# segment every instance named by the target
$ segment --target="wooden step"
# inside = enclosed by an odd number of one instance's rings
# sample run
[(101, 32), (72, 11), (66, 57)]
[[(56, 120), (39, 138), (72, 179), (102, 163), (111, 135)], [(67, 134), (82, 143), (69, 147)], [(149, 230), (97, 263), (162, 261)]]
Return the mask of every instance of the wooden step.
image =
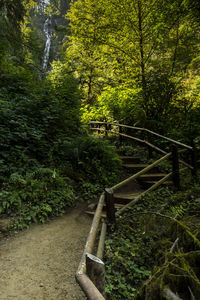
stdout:
[[(124, 204), (118, 203), (114, 203), (115, 208), (120, 208), (124, 206)], [(106, 204), (104, 204), (104, 206), (103, 210), (106, 210)]]
[[(114, 205), (116, 209), (117, 210), (123, 207), (125, 205), (123, 204), (115, 203)], [(104, 209), (101, 214), (101, 218), (102, 217), (106, 218), (106, 205), (104, 205)], [(86, 211), (84, 212), (90, 215), (94, 215), (96, 211), (94, 210), (89, 211), (91, 210), (87, 211), (89, 210)]]
[[(142, 181), (140, 182), (143, 187), (147, 188), (157, 183), (159, 180), (145, 180), (147, 181)], [(173, 185), (173, 182), (171, 181), (165, 181), (165, 182), (161, 184), (163, 185)]]
[(116, 209), (119, 209), (123, 207), (125, 205), (123, 204), (115, 203), (114, 205)]
[[(95, 213), (95, 211), (86, 211), (84, 212), (90, 215), (94, 215)], [(101, 217), (102, 217), (106, 218), (106, 214), (107, 213), (103, 212), (101, 213)]]
[(131, 169), (142, 169), (148, 166), (148, 164), (122, 164), (123, 167)]
[(166, 176), (168, 174), (160, 173), (145, 173), (147, 174), (139, 175), (141, 176), (137, 179), (140, 180), (158, 180)]
[(122, 160), (123, 164), (135, 164), (139, 163), (139, 158), (138, 157), (130, 156), (120, 156), (121, 160)]
[(114, 198), (116, 203), (119, 204), (119, 203), (121, 204), (125, 204), (129, 202), (135, 198), (142, 193), (140, 192), (130, 192), (128, 193), (114, 193)]
[[(138, 172), (143, 169), (147, 167), (148, 166), (150, 165), (143, 163), (139, 163), (141, 164), (122, 164), (123, 167), (131, 171), (131, 172), (133, 171)], [(160, 171), (158, 167), (159, 166), (157, 166), (153, 167), (153, 168), (149, 170), (147, 174), (152, 174), (159, 173)]]

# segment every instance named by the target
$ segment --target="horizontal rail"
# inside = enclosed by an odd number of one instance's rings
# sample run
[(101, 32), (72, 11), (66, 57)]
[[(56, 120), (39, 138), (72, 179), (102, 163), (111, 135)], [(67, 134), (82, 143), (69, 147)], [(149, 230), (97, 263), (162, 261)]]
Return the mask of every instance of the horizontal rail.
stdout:
[(172, 172), (168, 174), (153, 185), (148, 189), (142, 193), (130, 202), (124, 206), (119, 210), (118, 209), (117, 215), (121, 214), (125, 209), (126, 211), (126, 208), (130, 207), (136, 203), (141, 199), (141, 197), (145, 195), (145, 194), (154, 190), (159, 186), (169, 179), (172, 175)]
[[(135, 137), (118, 132), (111, 130), (107, 130), (103, 128), (94, 128), (94, 127), (90, 129), (92, 130), (96, 130), (104, 132), (109, 132), (125, 137), (136, 141), (140, 143), (142, 143), (150, 147), (156, 151), (159, 152), (163, 154), (167, 154), (167, 152), (163, 150), (149, 142)], [(112, 124), (119, 125), (125, 127), (137, 129), (142, 130), (149, 130), (143, 128), (135, 127), (119, 124), (112, 123), (100, 122), (92, 121), (92, 123), (97, 124), (95, 123), (108, 124)], [(191, 170), (195, 169), (194, 168), (194, 167), (182, 160), (179, 160), (179, 162), (183, 165), (187, 167)], [(190, 150), (194, 149), (193, 148), (189, 146), (186, 148), (178, 151), (179, 153), (183, 153), (189, 149)], [(185, 145), (180, 143), (175, 141), (177, 145), (177, 142), (180, 146), (180, 144), (183, 146)]]
[(101, 293), (99, 291), (94, 284), (90, 279), (85, 273), (81, 274), (76, 274), (76, 279), (89, 300), (105, 300), (105, 299)]
[(189, 146), (185, 144), (172, 139), (161, 135), (147, 129), (145, 129), (145, 131), (151, 134), (166, 140), (171, 142), (175, 144), (185, 148), (189, 150), (193, 150), (193, 147)]
[(145, 131), (145, 128), (135, 127), (127, 125), (117, 123), (111, 122), (102, 122), (94, 121), (90, 121), (90, 124), (100, 124), (105, 125), (103, 124), (107, 125), (111, 125), (120, 127), (124, 127), (126, 128), (138, 130)]
[(99, 200), (98, 205), (96, 210), (88, 237), (86, 243), (84, 251), (75, 276), (77, 281), (86, 295), (89, 300), (106, 300), (86, 274), (86, 254), (89, 253), (91, 254), (93, 250), (96, 237), (98, 231), (99, 223), (100, 225), (101, 214), (103, 209), (105, 197), (104, 193), (102, 193)]
[(192, 170), (194, 169), (194, 167), (182, 160), (179, 160), (179, 163), (183, 165)]
[(155, 167), (156, 166), (161, 162), (167, 159), (171, 156), (172, 153), (171, 152), (167, 154), (161, 158), (150, 165), (143, 169), (137, 173), (131, 176), (123, 181), (112, 187), (112, 190), (115, 191), (133, 180), (134, 180), (143, 174), (144, 174), (148, 171)]
[(158, 152), (162, 153), (163, 154), (167, 154), (167, 152), (152, 144), (146, 141), (145, 140), (145, 144)]
[(135, 137), (131, 136), (121, 133), (111, 130), (107, 130), (102, 128), (91, 128), (91, 130), (96, 130), (105, 132), (109, 132), (123, 136), (128, 138), (132, 139), (141, 143), (145, 143), (145, 141)]
[(146, 144), (146, 145), (163, 154), (167, 154), (167, 152), (148, 142), (144, 140), (142, 140), (138, 138), (128, 135), (118, 132), (112, 130), (108, 130), (101, 128), (91, 128), (91, 130), (96, 130), (104, 132), (108, 132), (116, 134), (127, 138), (131, 139), (140, 143)]
[(96, 256), (100, 259), (104, 258), (103, 257), (104, 247), (106, 234), (107, 228), (107, 224), (104, 222), (103, 221), (101, 233), (100, 237), (97, 251), (97, 255)]
[(86, 253), (92, 253), (97, 232), (101, 217), (101, 214), (103, 209), (105, 197), (104, 193), (101, 194), (98, 205), (94, 216), (90, 231), (88, 235), (88, 236), (85, 247), (82, 257), (81, 261), (78, 268), (78, 273), (83, 273), (85, 270), (86, 263), (85, 261), (85, 257)]
[(172, 139), (159, 134), (155, 132), (145, 128), (135, 127), (127, 125), (116, 123), (101, 122), (95, 121), (91, 121), (90, 124), (102, 124), (102, 125), (104, 124), (117, 126), (136, 130), (144, 131), (158, 137), (173, 143), (182, 147), (186, 148), (190, 150), (193, 150), (193, 147), (189, 146), (185, 144)]

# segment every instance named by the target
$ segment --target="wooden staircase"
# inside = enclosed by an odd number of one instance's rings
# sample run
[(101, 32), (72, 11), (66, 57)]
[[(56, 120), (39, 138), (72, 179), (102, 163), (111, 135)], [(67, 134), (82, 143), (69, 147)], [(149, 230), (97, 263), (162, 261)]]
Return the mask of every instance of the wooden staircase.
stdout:
[[(159, 167), (155, 166), (148, 171), (141, 175), (137, 177), (137, 179), (130, 181), (117, 189), (113, 194), (114, 201), (114, 205), (116, 212), (121, 209), (129, 203), (137, 199), (147, 191), (153, 186), (167, 175), (167, 174), (160, 172)], [(120, 156), (122, 160), (122, 166), (125, 172), (129, 172), (131, 174), (135, 174), (149, 166), (148, 164), (139, 162), (139, 158), (132, 156)], [(94, 205), (93, 209), (87, 210), (86, 213), (93, 215), (95, 211), (96, 207)], [(162, 183), (165, 185), (171, 185), (174, 183), (170, 180), (168, 180)], [(104, 209), (102, 213), (102, 217), (106, 217), (106, 208), (104, 204)]]

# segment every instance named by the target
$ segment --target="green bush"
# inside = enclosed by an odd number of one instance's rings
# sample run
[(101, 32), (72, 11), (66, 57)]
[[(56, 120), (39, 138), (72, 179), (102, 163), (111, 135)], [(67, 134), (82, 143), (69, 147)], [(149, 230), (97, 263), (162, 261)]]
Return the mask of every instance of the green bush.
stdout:
[(55, 144), (52, 150), (52, 156), (55, 157), (57, 165), (62, 165), (63, 172), (66, 173), (67, 172), (72, 174), (74, 171), (74, 175), (79, 179), (84, 180), (93, 184), (99, 184), (106, 185), (110, 186), (118, 180), (119, 175), (120, 171), (121, 161), (119, 157), (116, 152), (116, 148), (107, 141), (100, 140), (100, 139), (88, 136), (81, 136), (74, 138), (68, 138), (61, 140)]
[(77, 155), (77, 162), (78, 168), (85, 178), (88, 178), (91, 182), (95, 183), (99, 183), (104, 185), (111, 186), (118, 181), (120, 171), (121, 161), (118, 155), (117, 155), (115, 147), (111, 145), (108, 141), (103, 141), (99, 139), (85, 136), (86, 137), (81, 137), (77, 139), (77, 149), (76, 147)]
[(0, 213), (15, 217), (16, 219), (16, 226), (20, 229), (27, 226), (33, 222), (39, 222), (43, 223), (51, 216), (57, 216), (63, 213), (66, 207), (73, 205), (75, 198), (74, 192), (69, 183), (69, 179), (60, 176), (57, 171), (45, 168), (41, 168), (32, 173), (28, 173), (24, 176), (14, 172), (10, 177), (9, 181), (3, 187), (0, 193), (1, 198)]
[[(79, 95), (76, 83), (72, 76), (65, 77), (65, 83), (66, 87), (61, 96), (56, 94), (60, 86), (48, 80), (40, 80), (32, 77), (22, 69), (12, 73), (4, 73), (0, 78), (0, 139), (1, 143), (0, 158), (0, 181), (3, 182), (13, 173), (17, 172), (24, 175), (28, 170), (30, 171), (42, 166), (50, 166), (54, 167), (54, 162), (55, 158), (52, 157), (52, 148), (56, 141), (63, 140), (63, 137), (77, 135), (79, 122)], [(24, 79), (27, 74), (27, 80)]]
[(117, 87), (107, 87), (101, 94), (98, 98), (96, 104), (92, 107), (86, 106), (82, 108), (83, 114), (82, 118), (83, 122), (87, 123), (91, 120), (100, 120), (104, 121), (123, 120), (127, 124), (133, 124), (139, 120), (142, 122), (144, 118), (144, 114), (143, 110), (141, 106), (141, 89), (133, 89), (122, 86)]

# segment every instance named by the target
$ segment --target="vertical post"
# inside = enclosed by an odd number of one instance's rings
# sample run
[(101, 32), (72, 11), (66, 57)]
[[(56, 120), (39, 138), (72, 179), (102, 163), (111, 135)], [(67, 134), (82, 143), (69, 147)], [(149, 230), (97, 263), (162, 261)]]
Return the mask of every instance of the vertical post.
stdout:
[(197, 169), (196, 156), (196, 150), (193, 139), (192, 142), (192, 144), (191, 142), (193, 149), (191, 151), (191, 164), (193, 168), (191, 172), (192, 172), (192, 176), (195, 177), (196, 177), (197, 173)]
[(105, 266), (102, 260), (91, 254), (87, 253), (86, 254), (86, 272), (88, 276), (103, 296), (105, 297)]
[(105, 128), (106, 132), (105, 130), (105, 135), (107, 138), (108, 134), (108, 125), (109, 124), (105, 123)]
[(179, 167), (178, 154), (177, 147), (174, 145), (171, 146), (172, 156), (172, 178), (175, 188), (180, 189), (180, 182)]
[(122, 128), (123, 127), (119, 126), (119, 140), (120, 146), (122, 146), (123, 138), (121, 134), (122, 132)]
[[(100, 130), (101, 125), (102, 124), (98, 123), (98, 127)], [(98, 130), (98, 134), (102, 133), (100, 132), (102, 131)]]
[[(148, 145), (148, 159), (151, 159), (152, 157), (153, 152), (151, 147)], [(147, 133), (147, 142), (151, 143), (151, 138), (149, 133)]]
[(92, 129), (94, 127), (93, 123), (90, 122), (90, 128), (89, 128), (91, 133), (93, 134), (94, 133)]
[(116, 223), (115, 214), (114, 200), (113, 191), (110, 189), (106, 188), (105, 191), (105, 197), (106, 209), (108, 221), (110, 224), (114, 224)]

